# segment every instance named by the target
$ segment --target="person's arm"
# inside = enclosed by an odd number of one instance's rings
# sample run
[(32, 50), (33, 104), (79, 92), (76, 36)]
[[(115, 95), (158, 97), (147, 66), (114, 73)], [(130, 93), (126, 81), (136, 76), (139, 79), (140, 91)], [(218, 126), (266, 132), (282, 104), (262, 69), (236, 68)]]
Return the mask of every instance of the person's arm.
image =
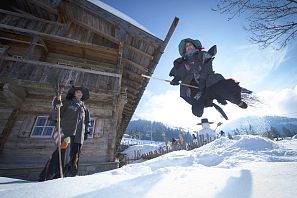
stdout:
[(182, 58), (179, 58), (175, 60), (173, 64), (174, 64), (174, 65), (169, 74), (170, 77), (174, 76), (172, 77), (174, 77), (172, 81), (169, 83), (172, 85), (179, 85), (179, 81), (180, 81), (182, 77), (181, 76), (181, 67), (180, 65), (182, 62), (183, 61)]

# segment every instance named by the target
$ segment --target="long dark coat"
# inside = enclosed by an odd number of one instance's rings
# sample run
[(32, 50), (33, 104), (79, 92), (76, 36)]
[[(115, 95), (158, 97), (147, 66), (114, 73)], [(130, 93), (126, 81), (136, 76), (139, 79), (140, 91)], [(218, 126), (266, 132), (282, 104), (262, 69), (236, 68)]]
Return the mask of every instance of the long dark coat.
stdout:
[[(216, 99), (220, 103), (224, 105), (227, 104), (226, 100), (230, 101), (230, 102), (235, 104), (239, 104), (241, 100), (241, 87), (235, 81), (230, 79), (226, 79), (220, 74), (214, 72), (212, 64), (214, 57), (214, 50), (216, 54), (216, 46), (214, 46), (208, 51), (200, 51), (198, 50), (190, 56), (183, 56), (179, 58), (174, 61), (174, 67), (170, 70), (169, 76), (174, 76), (173, 82), (181, 81), (183, 83), (192, 85), (200, 87), (199, 89), (191, 88), (184, 86), (180, 85), (180, 97), (181, 97), (190, 104), (192, 105), (192, 113), (196, 116), (201, 117), (203, 113), (205, 107), (209, 107), (214, 106), (213, 100)], [(195, 99), (195, 95), (199, 92), (203, 95), (199, 99)]]
[(83, 144), (84, 139), (84, 135), (87, 130), (88, 125), (90, 118), (89, 112), (82, 101), (79, 101), (74, 98), (72, 98), (72, 99), (63, 101), (63, 105), (61, 108), (61, 124), (62, 132), (64, 133), (65, 137), (75, 136), (73, 144), (74, 143), (78, 143)]

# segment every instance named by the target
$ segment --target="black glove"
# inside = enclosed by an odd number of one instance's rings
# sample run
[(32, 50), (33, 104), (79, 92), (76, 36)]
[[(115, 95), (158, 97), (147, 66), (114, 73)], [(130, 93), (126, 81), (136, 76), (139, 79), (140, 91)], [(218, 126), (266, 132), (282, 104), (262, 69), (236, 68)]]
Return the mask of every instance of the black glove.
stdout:
[(174, 79), (171, 81), (170, 80), (170, 84), (173, 85), (179, 85), (179, 81), (178, 81)]
[(55, 97), (52, 103), (53, 107), (55, 107), (55, 109), (58, 105), (62, 106), (62, 101), (60, 100), (56, 97)]

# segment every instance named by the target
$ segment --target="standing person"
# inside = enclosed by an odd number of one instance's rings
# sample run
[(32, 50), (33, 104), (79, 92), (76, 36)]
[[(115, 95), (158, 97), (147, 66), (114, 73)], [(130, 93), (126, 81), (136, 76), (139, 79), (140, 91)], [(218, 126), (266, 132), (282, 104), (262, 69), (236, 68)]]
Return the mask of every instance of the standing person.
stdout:
[[(55, 98), (53, 102), (53, 106), (56, 107), (57, 105), (62, 103), (61, 110), (61, 130), (63, 134), (61, 145), (61, 150), (62, 164), (64, 168), (64, 172), (63, 170), (65, 176), (76, 176), (78, 171), (79, 159), (81, 147), (89, 132), (88, 130), (90, 118), (89, 112), (84, 103), (89, 97), (89, 92), (87, 88), (81, 87), (71, 87), (68, 92), (66, 98), (63, 102), (58, 100)], [(58, 178), (60, 177), (58, 154), (57, 148), (47, 163), (45, 167), (41, 173), (39, 180), (42, 181)], [(70, 149), (69, 160), (65, 167), (64, 167), (65, 161), (65, 157), (66, 149)], [(54, 111), (54, 114), (50, 116), (52, 121), (57, 119), (53, 116), (57, 114)]]
[(170, 84), (173, 85), (179, 85), (179, 80), (183, 83), (198, 87), (200, 89), (180, 85), (180, 96), (187, 102), (192, 105), (192, 112), (196, 117), (202, 117), (205, 107), (215, 107), (223, 116), (226, 120), (228, 118), (221, 108), (212, 101), (215, 99), (222, 105), (226, 105), (228, 101), (237, 105), (241, 108), (247, 108), (247, 104), (241, 100), (241, 93), (242, 89), (237, 82), (232, 79), (226, 79), (220, 74), (214, 72), (212, 63), (217, 51), (216, 44), (207, 51), (204, 51), (200, 41), (188, 38), (182, 40), (179, 45), (179, 53), (182, 56), (174, 61), (174, 66), (168, 75), (174, 77)]

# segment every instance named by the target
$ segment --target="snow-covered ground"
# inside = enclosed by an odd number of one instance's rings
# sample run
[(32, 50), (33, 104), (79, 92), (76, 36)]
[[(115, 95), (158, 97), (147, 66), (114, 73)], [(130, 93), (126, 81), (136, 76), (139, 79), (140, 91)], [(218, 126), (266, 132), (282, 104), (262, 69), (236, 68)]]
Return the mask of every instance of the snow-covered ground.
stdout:
[(267, 197), (274, 198), (294, 198), (297, 194), (297, 139), (278, 141), (273, 141), (257, 136), (242, 136), (235, 139), (237, 140), (230, 140), (226, 138), (220, 138), (209, 144), (191, 151), (176, 151), (145, 162), (127, 165), (119, 169), (87, 176), (79, 176), (71, 178), (58, 179), (44, 182), (28, 182), (20, 180), (5, 178), (0, 178), (0, 193), (1, 197), (13, 198), (14, 197), (64, 197), (92, 197), (113, 198), (117, 197), (128, 198), (162, 198), (166, 197), (173, 198), (194, 198), (198, 197), (231, 198)]
[(157, 145), (164, 144), (164, 142), (159, 142), (148, 140), (142, 140), (131, 138), (123, 137), (121, 141), (121, 144), (126, 145), (137, 145), (135, 144), (140, 145), (149, 144), (153, 144)]

